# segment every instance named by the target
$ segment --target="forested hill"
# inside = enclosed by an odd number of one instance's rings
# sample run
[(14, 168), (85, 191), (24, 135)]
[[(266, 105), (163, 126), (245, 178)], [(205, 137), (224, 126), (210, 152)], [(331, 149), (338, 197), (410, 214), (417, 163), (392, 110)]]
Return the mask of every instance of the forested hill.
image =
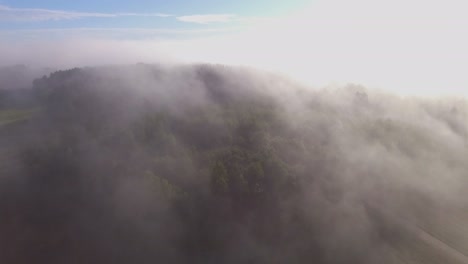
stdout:
[(434, 101), (404, 98), (367, 90), (358, 86), (320, 90), (309, 90), (281, 77), (246, 69), (211, 65), (164, 66), (142, 65), (76, 69), (59, 71), (34, 81), (32, 90), (34, 113), (21, 125), (0, 127), (0, 131), (9, 129), (0, 144), (9, 144), (9, 152), (2, 152), (1, 166), (7, 166), (0, 179), (0, 220), (0, 262), (5, 263), (396, 263), (406, 260), (422, 263), (463, 263), (468, 248), (459, 234), (459, 226), (467, 217), (465, 196), (467, 164), (467, 107), (465, 101), (444, 100)]

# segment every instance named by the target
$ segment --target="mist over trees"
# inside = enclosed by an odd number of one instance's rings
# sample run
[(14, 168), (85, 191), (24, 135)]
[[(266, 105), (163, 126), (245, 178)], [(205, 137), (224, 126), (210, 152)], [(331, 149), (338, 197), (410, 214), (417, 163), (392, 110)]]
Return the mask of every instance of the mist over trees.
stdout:
[[(467, 200), (464, 194), (467, 184), (467, 106), (465, 100), (402, 98), (354, 85), (313, 91), (280, 76), (245, 69), (215, 65), (164, 66), (139, 64), (131, 66), (115, 66), (58, 71), (35, 80), (21, 103), (1, 102), (0, 118), (11, 121), (0, 126), (0, 216), (0, 261), (4, 263), (400, 263), (405, 260), (420, 263), (464, 263), (468, 249), (465, 238), (459, 235), (467, 216)], [(434, 241), (442, 241), (448, 248), (444, 248)]]

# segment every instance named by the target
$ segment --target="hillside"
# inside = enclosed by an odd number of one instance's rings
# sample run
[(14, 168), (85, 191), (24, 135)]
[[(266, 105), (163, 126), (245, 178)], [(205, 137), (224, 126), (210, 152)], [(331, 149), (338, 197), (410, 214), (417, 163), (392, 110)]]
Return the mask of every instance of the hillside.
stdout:
[(309, 89), (282, 77), (246, 69), (215, 65), (165, 66), (141, 65), (74, 69), (56, 72), (34, 81), (32, 89), (26, 89), (27, 103), (5, 105), (0, 113), (1, 152), (0, 163), (0, 216), (0, 262), (5, 263), (440, 263), (466, 263), (468, 231), (463, 223), (468, 220), (466, 190), (467, 184), (467, 105), (465, 100), (404, 98), (366, 89), (357, 85), (319, 90)]

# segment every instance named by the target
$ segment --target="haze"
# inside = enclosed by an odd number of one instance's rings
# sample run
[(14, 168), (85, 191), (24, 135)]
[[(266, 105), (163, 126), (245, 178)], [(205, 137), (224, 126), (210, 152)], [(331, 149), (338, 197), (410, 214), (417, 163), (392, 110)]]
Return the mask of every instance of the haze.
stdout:
[(0, 263), (77, 263), (198, 263), (202, 264), (272, 263), (361, 264), (388, 263), (455, 264), (468, 263), (468, 177), (468, 102), (465, 96), (468, 86), (467, 19), (467, 3), (460, 1), (357, 1), (252, 0), (248, 2), (135, 0), (69, 1), (0, 0)]
[[(154, 6), (151, 11), (140, 7), (116, 12), (112, 8), (72, 5), (71, 10), (56, 11), (51, 3), (32, 2), (26, 9), (26, 3), (21, 3), (21, 8), (6, 2), (0, 13), (1, 28), (0, 35), (0, 56), (2, 65), (16, 64), (39, 65), (58, 68), (121, 63), (203, 62), (250, 66), (280, 72), (318, 87), (333, 84), (356, 83), (409, 95), (464, 95), (468, 87), (468, 78), (464, 71), (468, 66), (467, 39), (468, 17), (462, 12), (468, 8), (466, 1), (451, 0), (447, 1), (370, 1), (366, 0), (350, 1), (317, 1), (293, 1), (287, 9), (286, 4), (255, 2), (251, 4), (224, 5), (207, 3), (192, 8), (194, 13), (188, 13), (187, 8), (175, 13), (171, 8)], [(72, 7), (87, 10), (78, 12)]]

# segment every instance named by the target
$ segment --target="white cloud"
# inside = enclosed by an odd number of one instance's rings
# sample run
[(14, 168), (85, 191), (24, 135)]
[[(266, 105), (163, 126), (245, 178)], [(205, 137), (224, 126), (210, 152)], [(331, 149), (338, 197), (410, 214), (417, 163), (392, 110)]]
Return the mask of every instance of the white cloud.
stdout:
[(181, 16), (177, 17), (178, 20), (184, 22), (195, 23), (199, 24), (220, 23), (224, 23), (233, 21), (236, 17), (236, 15), (230, 14), (208, 14), (204, 15), (193, 15)]
[(85, 18), (89, 17), (108, 18), (116, 17), (133, 16), (137, 16), (144, 17), (142, 16), (161, 17), (168, 17), (172, 15), (160, 13), (109, 13), (87, 12), (64, 11), (62, 10), (38, 9), (34, 8), (13, 8), (6, 6), (0, 5), (0, 21), (24, 22), (33, 21), (63, 20), (68, 20)]
[[(253, 20), (231, 32), (222, 33), (214, 32), (140, 30), (130, 29), (87, 29), (70, 31), (58, 44), (52, 33), (41, 32), (23, 34), (23, 38), (15, 36), (19, 31), (2, 35), (0, 30), (0, 64), (37, 63), (53, 64), (53, 58), (57, 64), (81, 66), (91, 64), (150, 62), (158, 61), (162, 55), (186, 62), (208, 62), (251, 66), (285, 73), (318, 86), (336, 82), (341, 83), (353, 82), (400, 92), (404, 94), (468, 94), (468, 76), (465, 72), (468, 67), (468, 18), (465, 14), (468, 4), (465, 0), (449, 0), (442, 2), (396, 0), (383, 3), (370, 0), (343, 1), (339, 0), (317, 0), (309, 7), (289, 16)], [(188, 16), (191, 23), (211, 23), (199, 18)], [(242, 18), (232, 16), (231, 21), (239, 22)], [(62, 51), (57, 57), (57, 50)]]
[(24, 41), (53, 39), (56, 40), (63, 40), (71, 38), (91, 38), (105, 40), (169, 40), (174, 39), (179, 40), (205, 38), (211, 36), (230, 34), (242, 31), (241, 27), (204, 28), (192, 29), (158, 28), (98, 28), (100, 27), (86, 28), (54, 28), (32, 29), (0, 29), (0, 42), (20, 42)]
[(373, 87), (397, 91), (403, 94), (468, 94), (468, 77), (465, 72), (468, 67), (468, 17), (464, 12), (468, 7), (468, 2), (461, 0), (450, 0), (438, 2), (418, 0), (411, 1), (397, 0), (386, 2), (367, 0), (346, 1), (336, 0), (317, 0), (307, 8), (286, 17), (274, 18), (261, 21), (249, 29), (238, 34), (175, 42), (170, 45), (179, 57), (194, 61), (249, 65), (265, 69), (283, 72), (317, 86), (321, 86), (333, 83), (358, 83)]

